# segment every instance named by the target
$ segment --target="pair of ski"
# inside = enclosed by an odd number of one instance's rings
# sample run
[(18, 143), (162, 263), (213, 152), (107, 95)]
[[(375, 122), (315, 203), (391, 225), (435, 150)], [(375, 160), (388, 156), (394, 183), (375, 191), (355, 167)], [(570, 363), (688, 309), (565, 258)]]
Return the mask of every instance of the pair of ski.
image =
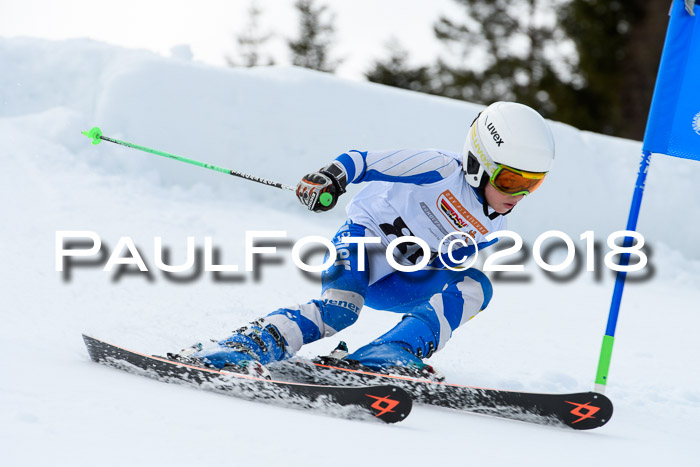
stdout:
[(403, 376), (393, 376), (329, 365), (330, 360), (313, 362), (297, 360), (273, 365), (270, 370), (276, 378), (289, 378), (295, 382), (271, 380), (220, 370), (188, 365), (165, 358), (136, 352), (83, 334), (90, 357), (93, 361), (167, 382), (183, 383), (245, 399), (321, 412), (352, 419), (374, 418), (390, 424), (406, 419), (414, 402), (540, 424), (567, 427), (582, 430), (597, 428), (607, 423), (613, 412), (612, 404), (606, 396), (593, 392), (566, 394), (541, 394), (480, 388), (431, 381)]

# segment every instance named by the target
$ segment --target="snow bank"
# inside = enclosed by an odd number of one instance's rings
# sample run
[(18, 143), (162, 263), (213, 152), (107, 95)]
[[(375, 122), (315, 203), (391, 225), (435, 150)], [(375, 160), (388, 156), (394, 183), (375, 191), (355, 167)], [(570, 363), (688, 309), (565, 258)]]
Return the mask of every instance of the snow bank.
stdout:
[[(59, 108), (75, 109), (80, 127), (100, 126), (106, 135), (291, 184), (304, 174), (349, 149), (385, 149), (407, 147), (434, 147), (460, 152), (468, 126), (481, 106), (404, 91), (373, 84), (348, 81), (304, 69), (277, 67), (254, 69), (215, 68), (183, 60), (165, 59), (146, 52), (127, 51), (86, 40), (47, 42), (25, 39), (3, 40), (0, 44), (0, 63), (4, 64), (0, 84), (0, 116), (13, 117)], [(553, 123), (557, 149), (557, 162), (542, 190), (512, 213), (510, 224), (531, 241), (547, 229), (563, 230), (576, 239), (583, 231), (594, 230), (604, 239), (608, 234), (624, 228), (640, 159), (641, 143), (584, 132), (562, 124)], [(700, 219), (700, 205), (691, 201), (693, 181), (700, 178), (700, 165), (684, 160), (656, 155), (651, 166), (638, 229), (652, 246), (665, 243), (693, 258), (700, 259), (694, 239), (697, 223), (685, 219)], [(72, 125), (70, 134), (63, 135), (59, 143), (94, 167), (129, 177), (145, 177), (164, 186), (204, 184), (215, 189), (213, 195), (230, 199), (248, 191), (256, 200), (289, 208), (295, 201), (264, 187), (252, 186), (182, 164), (104, 144), (96, 151)], [(340, 209), (330, 215), (336, 223), (343, 216)]]

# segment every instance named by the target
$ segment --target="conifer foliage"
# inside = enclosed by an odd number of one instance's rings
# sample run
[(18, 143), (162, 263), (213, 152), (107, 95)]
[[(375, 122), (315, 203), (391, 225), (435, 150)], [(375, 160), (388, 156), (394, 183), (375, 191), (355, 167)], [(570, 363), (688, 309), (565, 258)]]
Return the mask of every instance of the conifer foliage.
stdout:
[(329, 50), (332, 43), (335, 30), (334, 24), (334, 17), (325, 5), (317, 5), (315, 0), (297, 0), (295, 7), (299, 14), (299, 36), (287, 42), (291, 55), (293, 65), (325, 72), (334, 72), (340, 62), (331, 58)]

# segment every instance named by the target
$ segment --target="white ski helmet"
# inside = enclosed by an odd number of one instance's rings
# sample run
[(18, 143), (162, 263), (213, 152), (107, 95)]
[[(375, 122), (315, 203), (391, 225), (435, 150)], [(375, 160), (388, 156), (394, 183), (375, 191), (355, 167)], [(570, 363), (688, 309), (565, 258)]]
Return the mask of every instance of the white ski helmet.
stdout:
[[(463, 157), (463, 167), (468, 184), (478, 189), (483, 201), (485, 213), (487, 209), (484, 192), (486, 184), (490, 181), (501, 192), (513, 195), (530, 193), (540, 186), (555, 157), (553, 136), (550, 127), (542, 116), (535, 110), (525, 105), (512, 102), (494, 102), (479, 114), (472, 124), (464, 146)], [(501, 183), (495, 183), (499, 177)]]

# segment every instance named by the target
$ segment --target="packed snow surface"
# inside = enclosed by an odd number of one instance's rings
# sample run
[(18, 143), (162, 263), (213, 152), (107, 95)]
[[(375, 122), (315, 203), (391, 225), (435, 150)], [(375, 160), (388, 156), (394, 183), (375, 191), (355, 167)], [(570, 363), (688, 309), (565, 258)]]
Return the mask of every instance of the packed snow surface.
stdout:
[[(83, 332), (144, 352), (162, 354), (199, 341), (225, 337), (236, 328), (279, 307), (308, 301), (319, 294), (318, 276), (302, 274), (291, 261), (291, 243), (309, 235), (331, 236), (344, 220), (344, 205), (360, 187), (353, 187), (332, 213), (309, 214), (290, 193), (105, 142), (95, 147), (80, 132), (99, 125), (107, 136), (294, 185), (303, 174), (321, 167), (347, 149), (438, 148), (460, 152), (468, 127), (481, 106), (338, 78), (298, 68), (219, 68), (83, 40), (55, 42), (30, 39), (0, 39), (0, 192), (3, 201), (0, 246), (2, 295), (0, 405), (0, 446), (4, 465), (205, 465), (209, 463), (245, 465), (594, 465), (698, 465), (696, 444), (700, 436), (700, 339), (700, 251), (697, 246), (700, 209), (696, 195), (700, 164), (659, 155), (652, 159), (638, 229), (648, 242), (649, 265), (625, 288), (607, 392), (616, 408), (609, 424), (592, 432), (578, 432), (420, 406), (403, 422), (393, 426), (334, 418), (259, 404), (133, 376), (90, 362), (80, 336)], [(520, 233), (529, 247), (540, 234), (553, 229), (567, 233), (577, 246), (575, 266), (549, 277), (535, 264), (531, 250), (509, 258), (526, 266), (523, 273), (490, 274), (496, 292), (488, 309), (457, 331), (445, 348), (428, 361), (455, 383), (536, 392), (575, 392), (591, 390), (615, 277), (602, 263), (608, 235), (624, 228), (640, 159), (641, 143), (593, 134), (552, 121), (557, 147), (557, 161), (544, 186), (509, 215), (509, 228)], [(355, 326), (301, 350), (302, 357), (328, 352), (342, 339), (354, 349), (388, 330), (400, 316), (366, 307)], [(56, 271), (57, 231), (91, 231), (101, 239), (101, 253)], [(201, 253), (210, 236), (217, 264), (238, 265), (239, 272), (205, 272), (201, 255), (190, 271), (169, 275), (159, 269), (155, 237), (161, 237), (166, 264), (184, 264), (189, 236)], [(245, 272), (246, 231), (287, 231), (255, 272)], [(110, 255), (132, 257), (121, 238), (130, 238), (149, 269), (102, 270)], [(593, 231), (598, 244), (596, 272), (586, 272), (585, 231)], [(553, 264), (564, 259), (560, 249), (548, 259)]]

